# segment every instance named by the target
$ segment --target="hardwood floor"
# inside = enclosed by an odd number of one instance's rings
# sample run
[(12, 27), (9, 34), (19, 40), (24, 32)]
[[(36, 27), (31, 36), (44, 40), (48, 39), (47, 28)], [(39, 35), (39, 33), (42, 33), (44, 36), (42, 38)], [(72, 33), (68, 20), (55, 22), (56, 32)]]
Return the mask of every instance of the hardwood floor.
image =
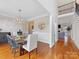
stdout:
[[(12, 53), (8, 44), (0, 44), (0, 59), (25, 59), (29, 59), (29, 56), (27, 52), (25, 55), (19, 56), (19, 53), (17, 53), (15, 58), (14, 57)], [(36, 59), (36, 50), (34, 51), (32, 51), (31, 54), (31, 59)]]
[(76, 47), (74, 43), (71, 39), (72, 38), (69, 38), (66, 46), (64, 46), (64, 40), (63, 39), (59, 39), (57, 43), (56, 42), (54, 47), (50, 49), (47, 44), (41, 43), (38, 44), (38, 57), (37, 55), (38, 59), (79, 59), (79, 51), (77, 47)]
[[(70, 38), (69, 39), (66, 46), (64, 46), (64, 40), (63, 39), (59, 39), (57, 42), (57, 44), (56, 42), (53, 48), (52, 46), (51, 50), (48, 45), (48, 44), (43, 43), (39, 42), (38, 43), (37, 53), (36, 55), (36, 50), (32, 51), (31, 54), (31, 59), (79, 59), (79, 50), (78, 49)], [(28, 53), (27, 53), (24, 55), (20, 56), (17, 54), (18, 55), (14, 58), (12, 53), (11, 52), (10, 48), (8, 44), (0, 44), (0, 59), (30, 59), (28, 57)]]

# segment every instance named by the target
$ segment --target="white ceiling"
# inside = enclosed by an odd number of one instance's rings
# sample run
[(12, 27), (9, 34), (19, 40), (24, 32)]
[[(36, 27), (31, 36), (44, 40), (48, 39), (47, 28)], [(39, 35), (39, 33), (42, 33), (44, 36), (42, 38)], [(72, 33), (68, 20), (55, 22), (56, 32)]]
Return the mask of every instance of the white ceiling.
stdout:
[[(42, 8), (42, 4), (41, 6), (37, 0), (0, 0), (0, 15), (11, 16), (16, 16), (20, 15), (23, 19), (27, 19), (33, 17), (44, 15), (49, 13), (47, 11), (43, 6)], [(68, 3), (68, 1), (70, 2), (74, 0), (56, 0), (58, 1), (58, 6), (62, 5), (63, 4)], [(19, 14), (18, 10), (21, 9), (22, 10)]]
[[(47, 14), (49, 13), (45, 10), (47, 9), (45, 9), (35, 0), (0, 0), (0, 15), (4, 15), (13, 16), (18, 16), (19, 15), (25, 19), (32, 17), (38, 16), (46, 14)], [(23, 11), (20, 12), (17, 10), (21, 9)]]

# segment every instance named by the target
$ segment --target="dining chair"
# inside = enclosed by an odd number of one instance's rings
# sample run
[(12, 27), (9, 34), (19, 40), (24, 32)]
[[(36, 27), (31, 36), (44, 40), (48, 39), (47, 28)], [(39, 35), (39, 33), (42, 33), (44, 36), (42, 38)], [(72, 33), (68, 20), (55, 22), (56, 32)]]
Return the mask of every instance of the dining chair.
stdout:
[(29, 59), (30, 59), (30, 52), (37, 48), (37, 43), (38, 35), (36, 34), (29, 34), (27, 38), (24, 40), (27, 40), (27, 44), (25, 44), (24, 43), (23, 48), (28, 51), (29, 55)]
[(16, 43), (16, 41), (12, 40), (12, 51), (14, 54), (14, 58), (15, 56), (15, 54), (20, 51), (17, 50), (20, 48), (19, 44)]
[(15, 41), (9, 36), (7, 36), (8, 42), (11, 48), (12, 52), (13, 54), (14, 52), (14, 58), (15, 56), (15, 55), (18, 51), (19, 45), (15, 42), (17, 41)]
[(7, 37), (8, 43), (10, 47), (11, 50), (12, 42), (11, 40), (13, 39), (8, 35), (5, 37)]

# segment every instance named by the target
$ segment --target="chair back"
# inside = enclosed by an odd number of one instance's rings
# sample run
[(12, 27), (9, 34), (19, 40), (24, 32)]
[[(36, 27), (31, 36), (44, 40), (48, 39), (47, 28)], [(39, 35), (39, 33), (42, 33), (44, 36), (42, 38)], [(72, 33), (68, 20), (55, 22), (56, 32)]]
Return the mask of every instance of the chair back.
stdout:
[(12, 44), (12, 40), (10, 36), (8, 35), (7, 34), (7, 38), (9, 45), (10, 43), (10, 47)]
[(30, 34), (29, 36), (28, 34), (27, 43), (27, 49), (29, 52), (37, 48), (37, 43), (38, 35), (36, 34)]
[(17, 41), (12, 40), (12, 48), (18, 48), (20, 46), (15, 42)]
[(8, 42), (12, 48), (17, 48), (18, 47), (18, 43), (17, 45), (16, 41), (14, 41), (11, 37), (7, 35)]

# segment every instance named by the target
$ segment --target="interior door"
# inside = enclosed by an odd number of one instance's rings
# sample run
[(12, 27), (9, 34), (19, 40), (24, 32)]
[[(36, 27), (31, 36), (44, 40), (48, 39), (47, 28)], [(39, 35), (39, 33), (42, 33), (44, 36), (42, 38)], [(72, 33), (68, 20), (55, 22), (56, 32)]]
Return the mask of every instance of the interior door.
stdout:
[(32, 30), (34, 29), (34, 21), (29, 21), (28, 26), (29, 35), (30, 34), (32, 34)]

